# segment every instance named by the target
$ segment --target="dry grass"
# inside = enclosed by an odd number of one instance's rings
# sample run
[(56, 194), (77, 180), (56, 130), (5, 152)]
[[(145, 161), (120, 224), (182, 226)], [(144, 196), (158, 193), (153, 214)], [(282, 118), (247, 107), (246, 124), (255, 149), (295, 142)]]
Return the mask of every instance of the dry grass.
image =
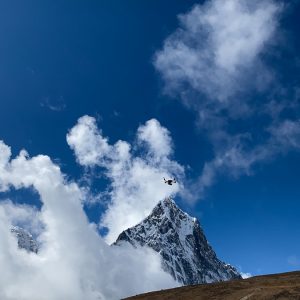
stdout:
[(291, 273), (286, 273), (253, 277), (248, 279), (234, 280), (226, 282), (188, 286), (173, 289), (165, 290), (143, 294), (128, 298), (128, 300), (171, 300), (221, 300), (265, 300), (270, 299), (287, 300), (287, 299), (291, 300), (295, 299), (300, 300), (300, 272), (289, 272)]

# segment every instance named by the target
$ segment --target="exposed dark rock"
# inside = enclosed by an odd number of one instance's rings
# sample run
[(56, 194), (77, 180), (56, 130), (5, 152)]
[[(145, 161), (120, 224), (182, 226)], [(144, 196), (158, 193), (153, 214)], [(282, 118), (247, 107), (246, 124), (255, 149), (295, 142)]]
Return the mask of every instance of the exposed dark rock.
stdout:
[(133, 227), (122, 232), (119, 236), (115, 244), (119, 244), (123, 241), (129, 242), (134, 246), (147, 246), (153, 249), (161, 255), (163, 268), (174, 277), (175, 280), (185, 285), (223, 281), (241, 278), (241, 276), (235, 268), (219, 260), (212, 248), (209, 244), (197, 219), (190, 216), (182, 211), (171, 198), (167, 198), (159, 202), (150, 215), (140, 223)]

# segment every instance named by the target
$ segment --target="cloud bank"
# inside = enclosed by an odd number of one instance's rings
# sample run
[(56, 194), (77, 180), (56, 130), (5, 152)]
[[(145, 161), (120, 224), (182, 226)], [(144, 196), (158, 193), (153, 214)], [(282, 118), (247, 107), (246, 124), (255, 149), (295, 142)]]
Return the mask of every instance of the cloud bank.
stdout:
[(180, 179), (184, 177), (184, 167), (172, 160), (173, 146), (169, 131), (165, 128), (155, 119), (151, 119), (137, 129), (136, 141), (131, 145), (127, 142), (120, 140), (113, 144), (109, 144), (108, 139), (97, 126), (95, 118), (88, 116), (84, 116), (79, 119), (77, 123), (70, 131), (67, 136), (67, 141), (69, 145), (74, 151), (78, 163), (86, 167), (100, 167), (102, 171), (110, 181), (109, 198), (109, 202), (108, 207), (101, 220), (101, 226), (105, 227), (109, 230), (105, 240), (109, 243), (114, 242), (119, 234), (124, 230), (135, 225), (147, 216), (158, 202), (165, 197), (178, 193), (182, 188), (182, 184), (170, 186), (163, 183), (163, 177), (175, 177)]
[(280, 19), (284, 7), (282, 3), (271, 0), (257, 1), (233, 0), (210, 0), (201, 5), (196, 5), (187, 13), (179, 16), (180, 27), (164, 41), (162, 49), (156, 52), (154, 59), (154, 66), (161, 76), (164, 83), (164, 92), (181, 100), (184, 105), (197, 113), (197, 124), (200, 133), (207, 136), (212, 147), (213, 158), (205, 162), (202, 173), (191, 187), (192, 192), (186, 192), (186, 197), (195, 200), (204, 197), (206, 189), (215, 183), (220, 174), (225, 174), (235, 178), (244, 174), (250, 175), (258, 163), (270, 161), (279, 155), (292, 150), (299, 150), (300, 136), (299, 112), (299, 92), (295, 90), (288, 90), (278, 82), (276, 72), (267, 62), (280, 32)]
[[(159, 256), (148, 249), (134, 249), (130, 247), (109, 247), (97, 233), (94, 226), (89, 223), (82, 207), (82, 192), (76, 183), (67, 181), (65, 176), (47, 155), (39, 155), (31, 158), (24, 149), (16, 158), (11, 159), (11, 151), (7, 145), (0, 141), (0, 191), (6, 191), (13, 187), (17, 189), (22, 188), (34, 188), (39, 194), (42, 204), (41, 211), (25, 206), (15, 205), (9, 201), (0, 202), (0, 264), (3, 275), (0, 280), (0, 299), (117, 299), (145, 291), (170, 287), (176, 285), (172, 278), (161, 270)], [(38, 226), (26, 219), (36, 217), (43, 225), (39, 232), (38, 240), (41, 246), (38, 255), (18, 249), (16, 238), (10, 232), (10, 227), (20, 220), (24, 223), (34, 227)]]

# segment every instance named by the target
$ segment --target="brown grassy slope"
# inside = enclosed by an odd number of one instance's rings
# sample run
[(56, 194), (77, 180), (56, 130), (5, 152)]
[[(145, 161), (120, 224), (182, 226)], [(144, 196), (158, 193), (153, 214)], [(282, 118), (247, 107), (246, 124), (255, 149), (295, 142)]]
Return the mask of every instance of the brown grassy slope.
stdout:
[(278, 299), (282, 300), (291, 299), (300, 299), (300, 271), (287, 273), (252, 277), (248, 279), (236, 280), (226, 282), (188, 286), (143, 294), (125, 299), (136, 300), (180, 300), (202, 300), (207, 299), (212, 300), (216, 299), (221, 300), (257, 300)]

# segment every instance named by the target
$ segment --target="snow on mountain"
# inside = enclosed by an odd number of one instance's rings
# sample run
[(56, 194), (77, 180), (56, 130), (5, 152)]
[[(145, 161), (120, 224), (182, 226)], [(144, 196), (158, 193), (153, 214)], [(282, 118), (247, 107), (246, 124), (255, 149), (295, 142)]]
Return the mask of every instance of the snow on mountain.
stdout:
[(175, 280), (185, 285), (223, 281), (240, 278), (242, 277), (235, 268), (219, 260), (212, 248), (209, 244), (197, 219), (190, 216), (179, 208), (171, 198), (166, 198), (158, 203), (149, 216), (137, 225), (122, 232), (115, 243), (115, 245), (120, 245), (124, 242), (130, 242), (134, 247), (143, 246), (147, 246), (153, 249), (161, 255), (163, 269), (171, 274)]
[(32, 236), (29, 232), (22, 228), (17, 226), (13, 226), (11, 229), (11, 232), (17, 237), (18, 243), (19, 248), (24, 249), (31, 252), (37, 253), (38, 251), (38, 245), (36, 241), (37, 240), (34, 240)]
[[(169, 273), (180, 283), (185, 285), (223, 281), (240, 278), (242, 278), (235, 268), (219, 260), (212, 248), (207, 241), (202, 229), (197, 219), (190, 216), (179, 208), (172, 199), (166, 198), (158, 203), (149, 216), (137, 225), (122, 232), (115, 243), (115, 245), (120, 245), (126, 241), (136, 247), (147, 246), (153, 249), (161, 255), (162, 259), (162, 265), (165, 271)], [(10, 231), (17, 237), (19, 247), (28, 251), (38, 253), (38, 245), (36, 241), (29, 232), (19, 226), (13, 226)]]

